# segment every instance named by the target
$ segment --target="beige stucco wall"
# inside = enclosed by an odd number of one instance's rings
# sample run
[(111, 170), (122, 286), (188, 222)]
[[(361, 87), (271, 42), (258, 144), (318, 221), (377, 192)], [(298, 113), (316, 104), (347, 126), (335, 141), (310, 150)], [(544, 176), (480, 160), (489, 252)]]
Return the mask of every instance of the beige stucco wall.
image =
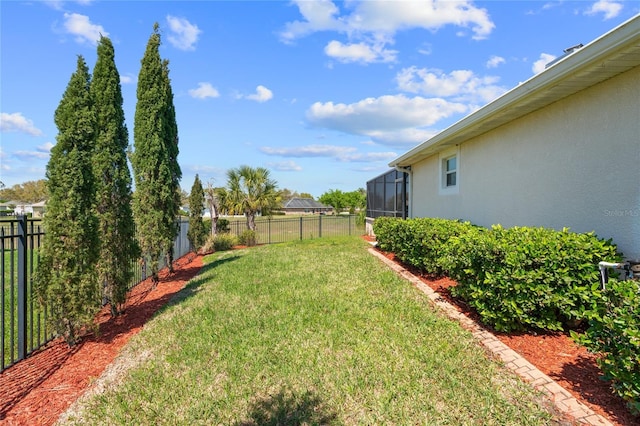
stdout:
[(483, 226), (499, 223), (506, 227), (517, 226), (544, 226), (558, 229), (568, 227), (577, 232), (595, 231), (601, 238), (612, 238), (627, 259), (640, 259), (640, 67), (632, 70), (485, 134), (465, 142), (459, 146), (458, 194), (442, 194), (440, 190), (439, 158), (437, 154), (412, 166), (411, 217), (461, 218)]

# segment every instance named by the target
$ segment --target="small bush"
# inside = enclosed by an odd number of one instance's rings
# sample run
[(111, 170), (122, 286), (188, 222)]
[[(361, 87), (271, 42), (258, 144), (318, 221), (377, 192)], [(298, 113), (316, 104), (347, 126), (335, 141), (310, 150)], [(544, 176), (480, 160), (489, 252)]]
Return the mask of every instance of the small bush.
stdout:
[(604, 374), (606, 379), (611, 381), (614, 391), (626, 401), (632, 413), (640, 415), (640, 288), (638, 282), (630, 281), (618, 281), (612, 278), (607, 285), (607, 289), (603, 291), (597, 309), (593, 311), (589, 323), (589, 327), (585, 333), (579, 336), (574, 333), (574, 338), (591, 351), (602, 354), (597, 361)]
[(233, 235), (226, 233), (217, 234), (213, 241), (214, 249), (216, 251), (224, 251), (232, 249), (237, 243), (237, 238)]
[(257, 243), (257, 235), (255, 231), (247, 229), (247, 230), (243, 231), (241, 235), (239, 237), (239, 243), (242, 245), (250, 246), (255, 246)]
[(404, 221), (403, 219), (392, 217), (377, 217), (373, 224), (373, 231), (376, 236), (376, 240), (380, 249), (389, 252), (396, 252), (396, 247), (400, 245), (402, 242), (398, 236), (398, 230)]
[(233, 235), (226, 233), (218, 234), (214, 237), (210, 235), (202, 248), (203, 253), (210, 253), (216, 251), (224, 251), (232, 249), (238, 242), (237, 238)]
[(466, 300), (478, 313), (484, 322), (491, 325), (500, 331), (531, 329), (561, 330), (574, 327), (588, 318), (588, 312), (596, 306), (599, 293), (599, 276), (598, 263), (603, 260), (613, 261), (619, 258), (615, 246), (608, 241), (599, 240), (593, 233), (580, 234), (570, 232), (566, 229), (559, 231), (543, 228), (516, 227), (507, 229), (495, 225), (490, 231), (477, 230), (454, 237), (446, 244), (445, 254), (440, 261), (459, 285), (452, 289), (453, 294)]

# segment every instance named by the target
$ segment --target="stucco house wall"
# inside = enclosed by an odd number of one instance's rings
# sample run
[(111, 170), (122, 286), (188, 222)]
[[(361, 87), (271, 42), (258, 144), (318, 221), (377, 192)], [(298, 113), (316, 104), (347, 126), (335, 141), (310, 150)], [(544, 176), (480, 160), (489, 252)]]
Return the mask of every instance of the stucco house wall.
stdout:
[(612, 238), (627, 258), (640, 259), (640, 66), (602, 83), (591, 87), (477, 137), (465, 141), (452, 149), (458, 152), (457, 192), (448, 194), (442, 192), (439, 166), (442, 155), (438, 153), (412, 165), (411, 216), (461, 218), (483, 226), (499, 223), (506, 227), (517, 226), (541, 226), (559, 229), (568, 227), (577, 232), (595, 231), (601, 238)]

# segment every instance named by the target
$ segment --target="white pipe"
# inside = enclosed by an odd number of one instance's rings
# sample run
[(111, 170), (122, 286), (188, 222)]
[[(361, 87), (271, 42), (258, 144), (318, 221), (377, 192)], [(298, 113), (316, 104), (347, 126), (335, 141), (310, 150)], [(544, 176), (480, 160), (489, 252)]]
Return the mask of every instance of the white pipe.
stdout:
[(606, 288), (606, 284), (608, 281), (608, 268), (621, 269), (625, 269), (627, 272), (629, 264), (626, 262), (618, 263), (614, 263), (602, 261), (598, 263), (600, 272), (602, 288), (604, 291)]

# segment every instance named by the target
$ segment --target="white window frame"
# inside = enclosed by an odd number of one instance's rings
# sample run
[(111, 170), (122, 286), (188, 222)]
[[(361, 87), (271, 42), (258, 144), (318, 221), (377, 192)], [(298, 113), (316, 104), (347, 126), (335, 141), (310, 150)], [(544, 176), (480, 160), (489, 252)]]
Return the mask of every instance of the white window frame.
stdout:
[[(442, 195), (458, 194), (460, 185), (460, 171), (461, 167), (460, 156), (460, 151), (458, 146), (451, 148), (443, 151), (439, 153), (439, 194)], [(453, 158), (456, 158), (456, 168), (452, 171), (447, 169), (447, 161)], [(455, 173), (455, 185), (451, 185), (447, 186), (447, 175), (452, 173)]]

